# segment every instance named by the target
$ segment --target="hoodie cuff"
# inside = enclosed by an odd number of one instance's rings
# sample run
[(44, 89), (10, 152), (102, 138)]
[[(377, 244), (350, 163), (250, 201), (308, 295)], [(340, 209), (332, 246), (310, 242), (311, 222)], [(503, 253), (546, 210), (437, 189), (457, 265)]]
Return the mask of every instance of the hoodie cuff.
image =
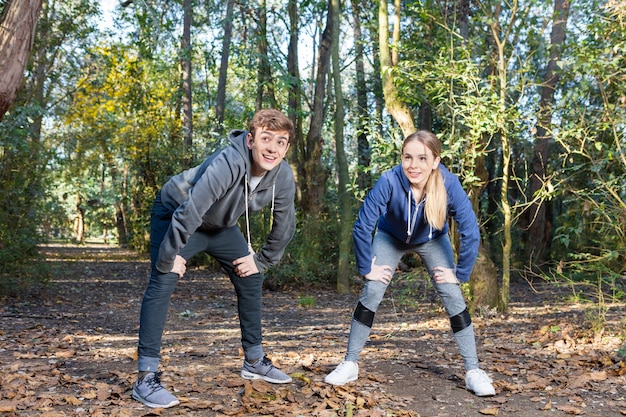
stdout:
[(173, 267), (173, 262), (163, 263), (165, 262), (159, 261), (157, 260), (156, 264), (155, 266), (158, 271), (162, 273), (170, 273)]
[(262, 263), (259, 259), (258, 254), (255, 253), (253, 256), (254, 261), (256, 266), (260, 273), (264, 273), (267, 269), (267, 266)]

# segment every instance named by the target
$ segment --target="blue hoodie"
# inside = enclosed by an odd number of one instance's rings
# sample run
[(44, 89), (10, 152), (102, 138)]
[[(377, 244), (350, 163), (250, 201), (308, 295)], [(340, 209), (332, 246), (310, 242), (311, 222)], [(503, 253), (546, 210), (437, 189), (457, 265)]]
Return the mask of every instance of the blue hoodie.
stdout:
[[(449, 232), (447, 222), (442, 230), (433, 229), (426, 220), (424, 208), (424, 199), (418, 206), (410, 191), (410, 184), (400, 164), (389, 170), (384, 172), (366, 198), (354, 226), (353, 234), (358, 271), (362, 276), (371, 272), (372, 255), (372, 234), (376, 226), (408, 246), (422, 244)], [(456, 270), (457, 279), (462, 282), (468, 282), (478, 253), (480, 234), (475, 214), (468, 197), (457, 176), (449, 172), (443, 165), (439, 164), (447, 194), (447, 214), (457, 222), (460, 236), (460, 247)], [(409, 230), (412, 222), (414, 222), (413, 230)]]

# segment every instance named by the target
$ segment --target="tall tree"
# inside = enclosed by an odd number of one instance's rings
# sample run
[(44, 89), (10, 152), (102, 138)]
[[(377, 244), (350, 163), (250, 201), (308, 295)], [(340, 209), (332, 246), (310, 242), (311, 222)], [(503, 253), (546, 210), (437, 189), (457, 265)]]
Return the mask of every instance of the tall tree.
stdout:
[(509, 198), (509, 185), (511, 169), (511, 138), (508, 126), (509, 122), (506, 117), (508, 101), (508, 64), (507, 47), (509, 31), (513, 26), (517, 18), (518, 6), (518, 0), (513, 0), (509, 16), (508, 29), (503, 29), (499, 23), (502, 11), (500, 5), (496, 5), (491, 25), (492, 38), (495, 44), (497, 54), (496, 73), (497, 84), (496, 88), (499, 106), (497, 117), (499, 127), (497, 133), (501, 141), (502, 165), (502, 178), (500, 194), (500, 206), (503, 218), (502, 265), (502, 282), (500, 290), (500, 310), (507, 312), (510, 298), (510, 287), (512, 244), (512, 238), (511, 231), (513, 223), (511, 205)]
[(351, 0), (352, 6), (353, 28), (353, 33), (355, 45), (355, 84), (357, 100), (356, 101), (357, 105), (356, 110), (357, 115), (355, 128), (357, 137), (358, 170), (357, 184), (361, 190), (368, 190), (371, 184), (371, 179), (368, 170), (371, 160), (371, 151), (368, 136), (367, 122), (370, 117), (367, 96), (367, 88), (365, 70), (364, 45), (367, 43), (362, 34), (361, 21), (360, 14), (362, 10), (358, 0)]
[[(328, 13), (326, 26), (322, 34), (318, 52), (317, 69), (309, 129), (306, 139), (301, 168), (305, 174), (299, 177), (301, 183), (302, 197), (302, 209), (304, 213), (315, 218), (321, 214), (324, 204), (325, 185), (328, 175), (322, 164), (322, 153), (324, 140), (322, 134), (325, 112), (327, 75), (329, 74), (332, 40), (332, 14)], [(333, 6), (329, 3), (329, 9)]]
[(191, 0), (183, 0), (183, 35), (181, 43), (181, 56), (183, 108), (183, 165), (187, 167), (190, 165), (191, 159), (190, 155), (193, 143), (193, 124), (192, 101), (192, 57), (191, 34), (191, 27), (193, 15), (192, 3)]
[(218, 82), (215, 112), (218, 126), (218, 132), (222, 132), (225, 114), (227, 76), (230, 52), (230, 45), (232, 37), (233, 25), (233, 13), (235, 0), (227, 0), (226, 14), (223, 21), (224, 31), (223, 35), (221, 57)]
[[(415, 125), (413, 117), (407, 105), (403, 102), (398, 90), (394, 84), (392, 71), (398, 60), (397, 55), (397, 44), (391, 49), (389, 43), (389, 20), (387, 6), (387, 0), (379, 0), (379, 39), (381, 70), (385, 103), (388, 112), (393, 117), (400, 127), (405, 137), (415, 131)], [(397, 37), (396, 33), (400, 30), (399, 26), (400, 16), (400, 4), (399, 0), (395, 0), (395, 16), (394, 39)]]
[(339, 0), (332, 0), (329, 9), (332, 20), (332, 46), (331, 50), (332, 60), (332, 72), (335, 101), (335, 113), (334, 120), (335, 132), (336, 160), (338, 177), (337, 190), (339, 201), (339, 231), (338, 235), (339, 255), (337, 271), (337, 289), (339, 293), (349, 293), (351, 289), (349, 279), (351, 247), (351, 237), (353, 225), (352, 216), (352, 198), (348, 192), (349, 178), (348, 163), (344, 146), (344, 121), (345, 113), (341, 77), (341, 62), (339, 54), (339, 47), (340, 43), (339, 34), (341, 7)]
[(16, 97), (33, 42), (43, 0), (7, 0), (0, 21), (0, 122)]
[[(293, 144), (289, 149), (290, 156), (289, 160), (296, 174), (296, 183), (300, 184), (298, 176), (299, 171), (297, 166), (303, 166), (299, 161), (300, 153), (297, 151), (303, 147), (302, 141), (303, 135), (302, 100), (302, 96), (300, 72), (298, 60), (299, 23), (298, 0), (289, 0), (288, 4), (289, 26), (289, 39), (287, 61), (288, 111), (288, 115), (295, 127), (294, 138), (291, 139)], [(297, 199), (301, 200), (300, 189), (298, 186), (298, 195)]]
[(257, 29), (257, 48), (258, 58), (257, 81), (256, 110), (259, 110), (265, 106), (276, 108), (277, 104), (275, 93), (274, 83), (272, 75), (270, 61), (267, 38), (267, 15), (266, 0), (261, 1), (256, 13)]
[(555, 0), (550, 41), (550, 51), (544, 81), (541, 87), (533, 154), (528, 201), (532, 201), (527, 214), (528, 220), (528, 227), (526, 235), (526, 258), (530, 260), (532, 265), (536, 265), (537, 261), (544, 260), (551, 238), (551, 226), (548, 202), (544, 198), (541, 191), (546, 189), (549, 181), (548, 169), (550, 158), (550, 150), (552, 139), (552, 122), (556, 88), (560, 77), (557, 69), (562, 53), (562, 49), (566, 36), (566, 26), (569, 14), (570, 0)]

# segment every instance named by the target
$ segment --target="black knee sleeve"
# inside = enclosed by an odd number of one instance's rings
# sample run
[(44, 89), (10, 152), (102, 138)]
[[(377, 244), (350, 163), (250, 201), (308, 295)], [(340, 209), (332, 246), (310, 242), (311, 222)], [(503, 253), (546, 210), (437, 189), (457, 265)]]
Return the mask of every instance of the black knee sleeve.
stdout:
[(472, 324), (471, 318), (467, 308), (465, 310), (457, 315), (450, 317), (450, 322), (453, 332), (456, 333), (468, 327)]
[(374, 320), (375, 313), (367, 308), (359, 301), (357, 305), (353, 314), (353, 318), (363, 324), (371, 328)]

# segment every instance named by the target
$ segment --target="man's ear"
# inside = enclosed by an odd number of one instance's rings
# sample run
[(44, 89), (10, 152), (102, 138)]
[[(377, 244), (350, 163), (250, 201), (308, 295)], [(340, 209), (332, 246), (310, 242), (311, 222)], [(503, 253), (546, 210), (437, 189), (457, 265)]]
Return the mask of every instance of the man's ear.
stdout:
[(251, 133), (249, 132), (248, 131), (246, 138), (246, 142), (249, 149), (251, 149), (254, 141), (254, 139)]

